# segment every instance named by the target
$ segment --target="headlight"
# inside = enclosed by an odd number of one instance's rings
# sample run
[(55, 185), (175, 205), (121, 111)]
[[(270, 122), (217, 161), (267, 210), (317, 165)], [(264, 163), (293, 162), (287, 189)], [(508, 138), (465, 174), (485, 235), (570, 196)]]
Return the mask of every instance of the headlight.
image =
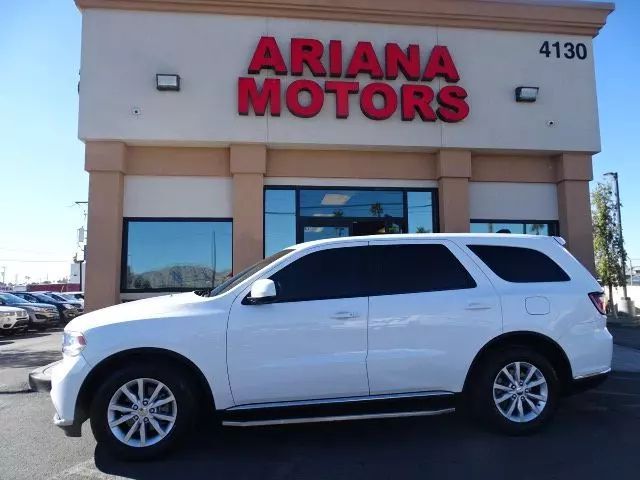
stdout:
[(40, 313), (48, 311), (47, 310), (46, 308), (40, 307), (32, 307), (32, 311)]
[(66, 332), (65, 330), (63, 337), (62, 349), (62, 353), (71, 356), (75, 356), (79, 355), (86, 345), (86, 340), (82, 333), (78, 332)]
[(66, 303), (62, 305), (64, 306), (63, 307), (67, 309), (71, 309), (75, 308), (74, 305), (73, 305)]
[(12, 317), (17, 316), (17, 312), (0, 312), (0, 318), (8, 318)]

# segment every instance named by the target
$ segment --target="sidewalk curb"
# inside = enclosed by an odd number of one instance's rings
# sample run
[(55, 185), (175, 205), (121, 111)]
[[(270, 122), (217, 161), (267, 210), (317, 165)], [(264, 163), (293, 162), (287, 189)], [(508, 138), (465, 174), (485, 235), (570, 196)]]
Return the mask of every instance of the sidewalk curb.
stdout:
[(29, 373), (28, 378), (29, 386), (32, 391), (41, 392), (51, 392), (51, 369), (62, 361), (60, 360), (36, 369)]

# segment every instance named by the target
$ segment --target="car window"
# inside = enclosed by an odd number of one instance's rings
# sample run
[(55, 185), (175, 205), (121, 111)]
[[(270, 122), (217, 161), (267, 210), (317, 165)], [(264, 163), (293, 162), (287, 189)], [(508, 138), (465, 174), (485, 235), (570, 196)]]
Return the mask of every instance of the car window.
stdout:
[(293, 251), (290, 249), (285, 249), (256, 263), (228, 279), (210, 292), (210, 296), (217, 296), (227, 292), (260, 270)]
[(15, 295), (8, 293), (0, 293), (0, 300), (1, 300), (8, 305), (24, 303), (24, 299), (21, 298)]
[(569, 281), (570, 277), (559, 265), (545, 254), (537, 250), (521, 247), (490, 245), (467, 245), (497, 276), (504, 280), (516, 283), (559, 282)]
[(291, 302), (367, 296), (369, 275), (368, 247), (348, 247), (328, 249), (310, 253), (286, 266), (271, 276), (276, 286), (277, 295), (276, 302)]
[(393, 245), (376, 245), (371, 247), (373, 259), (372, 295), (388, 295), (476, 288), (477, 284), (473, 278), (452, 252), (444, 244), (397, 244)]

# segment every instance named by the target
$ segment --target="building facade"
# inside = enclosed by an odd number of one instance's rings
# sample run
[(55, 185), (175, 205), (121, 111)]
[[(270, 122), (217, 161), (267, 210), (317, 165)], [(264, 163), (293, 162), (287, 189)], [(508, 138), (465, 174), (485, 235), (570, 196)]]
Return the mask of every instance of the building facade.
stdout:
[(418, 232), (508, 232), (563, 236), (574, 255), (593, 271), (593, 253), (588, 182), (592, 179), (592, 157), (600, 148), (592, 40), (603, 26), (614, 5), (594, 2), (511, 0), (252, 0), (75, 0), (83, 15), (79, 134), (86, 147), (86, 170), (90, 173), (86, 289), (87, 309), (169, 292), (211, 287), (266, 256), (294, 243), (333, 236)]

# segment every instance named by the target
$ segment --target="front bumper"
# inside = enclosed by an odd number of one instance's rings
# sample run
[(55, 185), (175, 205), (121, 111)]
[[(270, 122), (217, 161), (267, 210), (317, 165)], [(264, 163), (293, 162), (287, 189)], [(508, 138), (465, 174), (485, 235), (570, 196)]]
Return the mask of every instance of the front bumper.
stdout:
[(62, 310), (61, 314), (61, 318), (64, 322), (68, 323), (69, 322), (75, 318), (80, 315), (79, 311), (75, 309), (65, 309), (67, 310)]
[(76, 406), (79, 393), (82, 385), (90, 370), (89, 365), (81, 354), (74, 357), (69, 357), (65, 356), (62, 361), (51, 370), (51, 390), (50, 394), (56, 413), (54, 420), (54, 424), (63, 428), (67, 435), (79, 435), (81, 423), (76, 417)]
[(25, 317), (11, 318), (4, 319), (0, 319), (0, 330), (4, 331), (8, 331), (21, 330), (28, 328), (29, 320), (29, 316)]
[(54, 312), (31, 312), (30, 317), (31, 323), (36, 326), (46, 326), (53, 325), (57, 324), (60, 320), (60, 316), (57, 310)]

